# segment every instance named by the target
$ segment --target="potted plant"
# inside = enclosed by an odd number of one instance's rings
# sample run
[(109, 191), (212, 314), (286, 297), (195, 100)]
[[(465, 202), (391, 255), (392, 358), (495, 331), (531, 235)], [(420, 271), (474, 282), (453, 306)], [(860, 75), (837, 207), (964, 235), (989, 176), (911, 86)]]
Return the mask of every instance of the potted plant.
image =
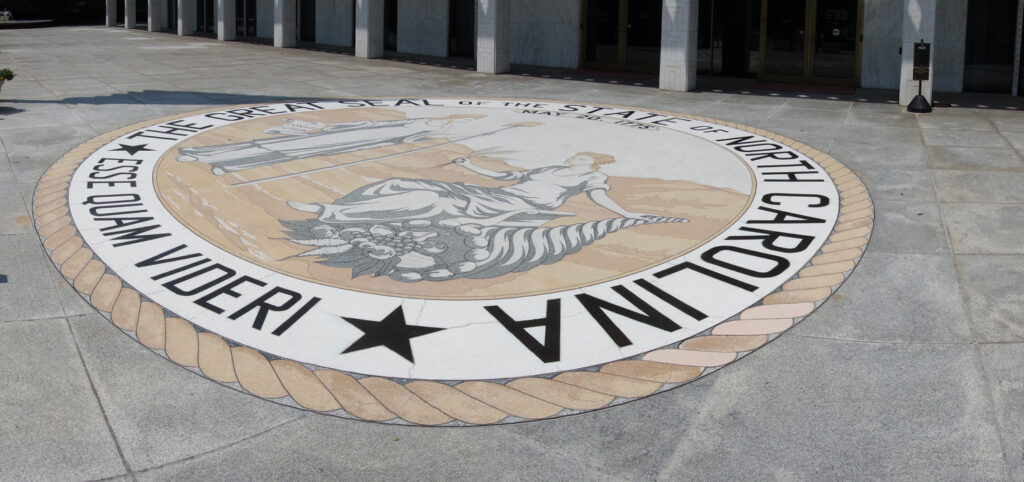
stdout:
[(12, 70), (5, 68), (0, 70), (0, 87), (1, 89), (5, 81), (12, 80), (16, 75)]

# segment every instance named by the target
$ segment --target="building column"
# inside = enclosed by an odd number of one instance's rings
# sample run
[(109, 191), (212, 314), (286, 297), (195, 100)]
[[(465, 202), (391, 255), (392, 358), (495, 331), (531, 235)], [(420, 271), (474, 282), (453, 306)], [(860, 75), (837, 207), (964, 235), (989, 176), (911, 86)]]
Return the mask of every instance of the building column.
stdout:
[(274, 0), (274, 46), (282, 48), (293, 47), (297, 44), (297, 0)]
[(137, 17), (136, 10), (136, 0), (124, 0), (124, 10), (125, 16), (124, 23), (126, 29), (134, 29), (136, 26)]
[(178, 2), (177, 14), (178, 18), (176, 19), (177, 31), (179, 36), (192, 36), (195, 32), (195, 0), (170, 0)]
[(153, 32), (157, 32), (161, 30), (161, 17), (163, 12), (162, 5), (160, 0), (147, 0), (148, 27), (148, 31)]
[(934, 60), (936, 54), (934, 41), (935, 37), (936, 0), (903, 0), (902, 48), (899, 97), (899, 104), (906, 106), (917, 95), (919, 82), (913, 79), (913, 69), (914, 43), (922, 41), (932, 44), (931, 52), (929, 80), (923, 82), (921, 88), (922, 95), (931, 103), (933, 99), (932, 94), (932, 87), (935, 73)]
[(677, 91), (689, 91), (696, 88), (696, 75), (698, 16), (699, 0), (663, 0), (659, 79), (659, 89)]
[(223, 41), (230, 41), (237, 39), (236, 22), (236, 0), (216, 0), (215, 9), (217, 39)]
[(116, 26), (118, 22), (117, 19), (117, 0), (106, 0), (106, 26), (111, 27)]
[(384, 34), (384, 0), (356, 0), (355, 55), (362, 58), (378, 58), (383, 56)]
[(477, 0), (476, 5), (477, 15), (476, 64), (478, 72), (493, 74), (504, 73), (510, 71), (510, 30), (511, 0)]

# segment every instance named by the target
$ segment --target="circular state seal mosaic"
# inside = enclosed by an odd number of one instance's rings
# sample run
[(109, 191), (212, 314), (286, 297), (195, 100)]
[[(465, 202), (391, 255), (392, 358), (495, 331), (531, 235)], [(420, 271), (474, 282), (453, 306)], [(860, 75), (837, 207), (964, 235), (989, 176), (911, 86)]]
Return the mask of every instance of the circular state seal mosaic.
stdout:
[(122, 330), (169, 359), (204, 376), (261, 397), (316, 411), (367, 420), (430, 425), (493, 424), (548, 418), (619, 404), (682, 385), (740, 358), (785, 331), (824, 302), (854, 268), (869, 240), (873, 217), (871, 198), (855, 174), (830, 157), (796, 141), (726, 122), (616, 106), (495, 99), (368, 99), (285, 103), (220, 109), (148, 122), (99, 137), (70, 152), (42, 177), (34, 198), (35, 223), (47, 252), (73, 286)]

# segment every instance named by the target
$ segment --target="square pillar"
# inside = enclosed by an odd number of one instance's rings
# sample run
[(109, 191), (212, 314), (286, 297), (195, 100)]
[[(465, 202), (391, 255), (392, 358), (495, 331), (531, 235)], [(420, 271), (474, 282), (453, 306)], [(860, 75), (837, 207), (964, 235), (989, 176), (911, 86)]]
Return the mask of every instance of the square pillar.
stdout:
[(281, 48), (294, 47), (297, 43), (297, 0), (274, 0), (274, 46)]
[(914, 43), (923, 40), (931, 45), (930, 71), (929, 80), (923, 82), (921, 88), (922, 94), (931, 104), (933, 99), (932, 94), (935, 71), (934, 66), (935, 50), (936, 46), (935, 41), (936, 0), (902, 0), (903, 8), (901, 69), (900, 74), (899, 104), (906, 106), (918, 93), (918, 81), (913, 80), (913, 69)]
[(367, 58), (378, 58), (383, 56), (384, 36), (384, 0), (356, 0), (355, 53), (356, 57)]
[(699, 0), (663, 0), (659, 80), (659, 89), (678, 91), (689, 91), (696, 88), (696, 74), (698, 18), (698, 10)]
[(161, 0), (147, 0), (148, 26), (148, 31), (153, 32), (157, 32), (161, 30), (161, 19), (163, 11)]
[(478, 72), (493, 74), (504, 73), (510, 71), (510, 32), (511, 0), (477, 0), (476, 4), (477, 18), (476, 63)]
[(136, 0), (124, 0), (124, 8), (125, 16), (124, 23), (126, 29), (134, 29), (136, 26), (137, 17), (136, 10)]
[(178, 2), (177, 12), (178, 16), (176, 20), (177, 30), (179, 36), (192, 36), (195, 32), (195, 0), (170, 0)]
[(116, 26), (118, 22), (117, 15), (117, 0), (106, 0), (106, 26), (111, 27)]
[(216, 0), (215, 9), (217, 39), (223, 41), (230, 41), (237, 39), (236, 20), (236, 0)]

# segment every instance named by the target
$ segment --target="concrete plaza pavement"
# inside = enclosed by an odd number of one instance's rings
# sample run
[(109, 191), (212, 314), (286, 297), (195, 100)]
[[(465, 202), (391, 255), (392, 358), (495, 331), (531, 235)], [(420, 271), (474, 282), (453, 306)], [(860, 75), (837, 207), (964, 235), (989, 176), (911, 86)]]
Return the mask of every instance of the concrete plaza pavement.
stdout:
[[(1024, 480), (1024, 293), (1017, 284), (1024, 279), (1024, 105), (1020, 98), (992, 95), (938, 95), (948, 105), (926, 115), (909, 114), (891, 101), (897, 93), (861, 91), (852, 96), (776, 94), (707, 88), (686, 94), (621, 82), (587, 82), (586, 75), (563, 79), (556, 71), (492, 76), (432, 61), (365, 60), (346, 55), (111, 28), (85, 27), (0, 31), (0, 64), (19, 73), (0, 94), (0, 283), (0, 479), (296, 479), (805, 480)], [(858, 173), (867, 185), (876, 209), (873, 238), (859, 266), (831, 300), (790, 331), (745, 359), (678, 389), (621, 406), (553, 420), (477, 428), (429, 428), (377, 424), (325, 416), (258, 399), (188, 372), (125, 336), (78, 296), (47, 259), (32, 225), (31, 202), (36, 181), (52, 162), (80, 143), (102, 133), (143, 120), (214, 106), (308, 98), (346, 98), (372, 96), (470, 96), (529, 98), (628, 105), (732, 121), (789, 136), (828, 153)]]

